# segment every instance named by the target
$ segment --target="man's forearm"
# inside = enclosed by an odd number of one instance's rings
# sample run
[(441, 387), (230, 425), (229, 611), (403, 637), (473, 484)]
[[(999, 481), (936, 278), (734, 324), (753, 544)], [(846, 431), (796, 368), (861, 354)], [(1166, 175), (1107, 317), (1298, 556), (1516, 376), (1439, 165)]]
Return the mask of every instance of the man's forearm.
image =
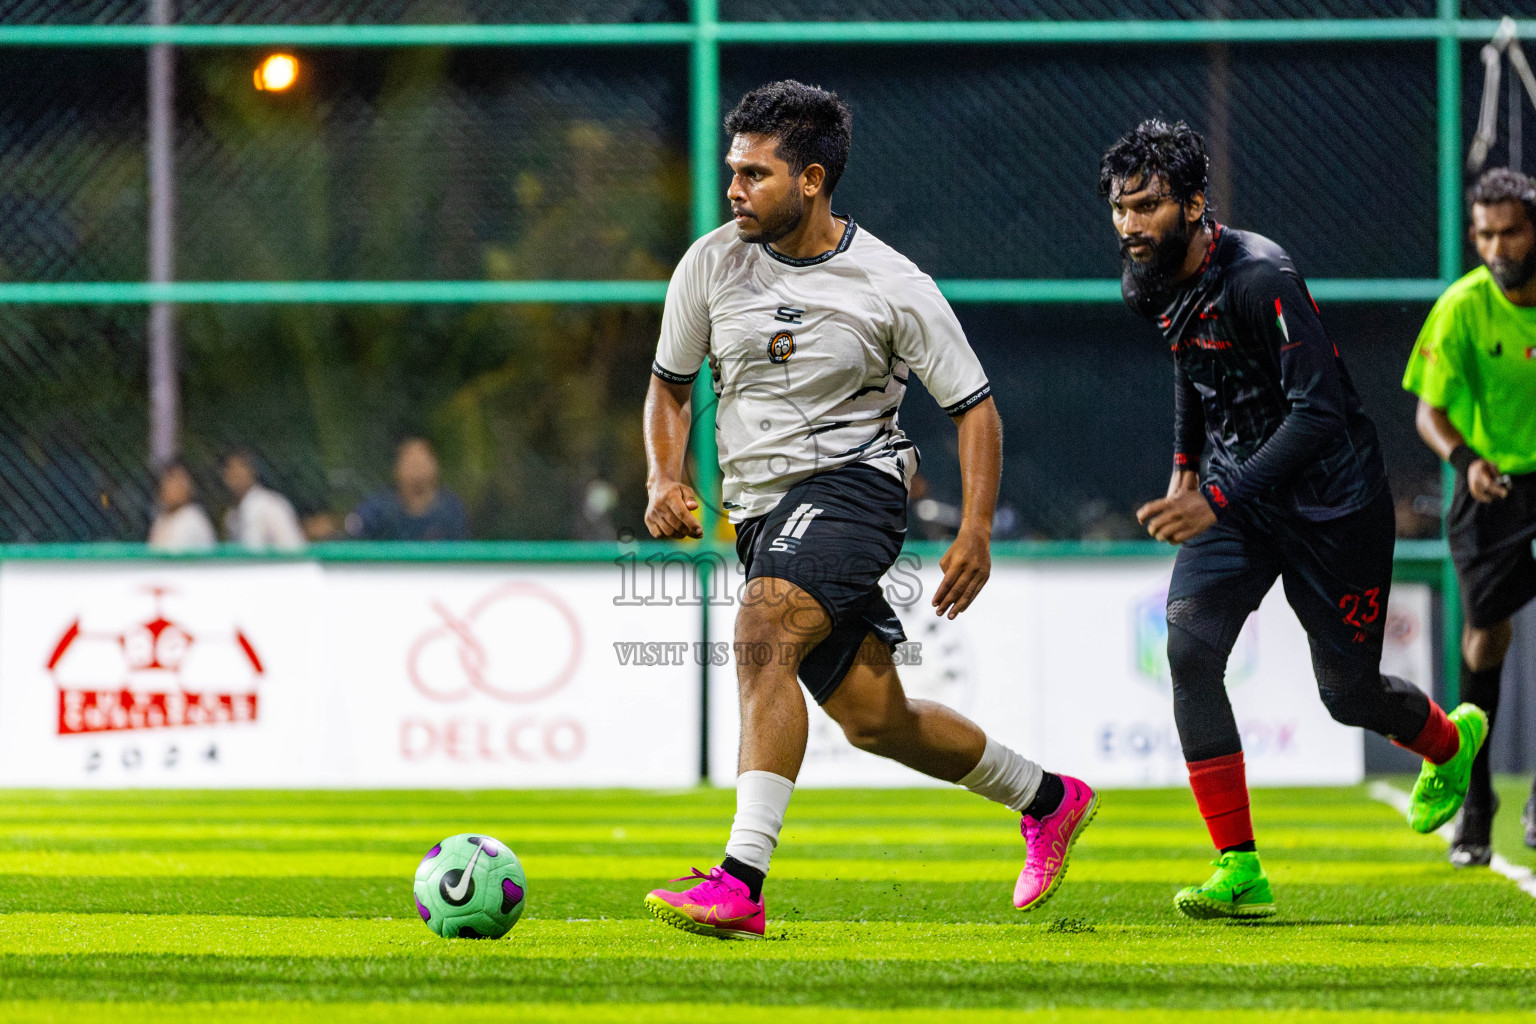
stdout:
[(954, 417), (959, 435), (959, 457), (962, 481), (962, 530), (981, 531), (986, 537), (990, 535), (999, 487), (1002, 461), (1002, 425), (993, 400), (989, 397), (978, 405)]
[(1466, 444), (1464, 437), (1458, 429), (1452, 424), (1444, 411), (1436, 408), (1421, 399), (1417, 408), (1415, 425), (1422, 439), (1442, 460), (1449, 461), (1453, 451)]
[(643, 416), (648, 486), (660, 481), (680, 480), (683, 474), (689, 431), (689, 404), (687, 386), (674, 385), (653, 376), (647, 394)]

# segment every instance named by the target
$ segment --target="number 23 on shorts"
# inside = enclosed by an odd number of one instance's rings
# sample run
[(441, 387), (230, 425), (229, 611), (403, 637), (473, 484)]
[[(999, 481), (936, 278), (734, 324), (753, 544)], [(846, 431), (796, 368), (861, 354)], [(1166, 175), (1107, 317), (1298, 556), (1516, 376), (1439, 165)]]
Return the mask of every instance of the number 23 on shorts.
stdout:
[(1353, 640), (1358, 643), (1366, 639), (1365, 628), (1376, 621), (1382, 612), (1379, 602), (1380, 588), (1370, 588), (1359, 594), (1347, 593), (1339, 599), (1338, 608), (1343, 612), (1342, 621), (1356, 630)]

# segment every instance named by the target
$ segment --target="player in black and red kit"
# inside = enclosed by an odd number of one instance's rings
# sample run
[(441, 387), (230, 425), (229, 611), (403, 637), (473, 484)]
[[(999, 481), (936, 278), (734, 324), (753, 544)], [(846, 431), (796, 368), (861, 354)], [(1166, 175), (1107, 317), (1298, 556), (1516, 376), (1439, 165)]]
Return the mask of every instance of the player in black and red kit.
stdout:
[(1130, 306), (1157, 325), (1174, 356), (1175, 449), (1168, 495), (1139, 509), (1138, 518), (1156, 539), (1180, 546), (1169, 590), (1167, 616), (1175, 718), (1196, 801), (1220, 855), (1213, 878), (1176, 894), (1175, 905), (1197, 918), (1263, 917), (1275, 913), (1271, 890), (1256, 852), (1239, 734), (1223, 682), (1228, 655), (1243, 624), (1278, 578), (1307, 635), (1320, 694), (1335, 720), (1381, 733), (1426, 758), (1409, 815), (1415, 830), (1430, 832), (1453, 816), (1465, 795), (1471, 762), (1487, 733), (1482, 711), (1464, 704), (1449, 716), (1412, 684), (1379, 672), (1395, 536), (1394, 519), (1377, 437), (1300, 275), (1285, 252), (1267, 238), (1218, 224), (1207, 202), (1207, 161), (1202, 137), (1186, 125), (1149, 119), (1109, 148), (1101, 163), (1100, 192), (1109, 200), (1123, 259), (1123, 295)]

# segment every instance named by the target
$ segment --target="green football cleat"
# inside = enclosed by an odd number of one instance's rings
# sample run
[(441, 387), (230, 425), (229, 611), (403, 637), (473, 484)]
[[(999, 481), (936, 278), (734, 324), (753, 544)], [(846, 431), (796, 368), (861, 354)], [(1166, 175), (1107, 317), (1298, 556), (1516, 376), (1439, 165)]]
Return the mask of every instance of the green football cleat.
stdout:
[(1461, 742), (1457, 753), (1440, 766), (1425, 761), (1413, 790), (1408, 813), (1408, 820), (1414, 831), (1430, 834), (1453, 818), (1462, 805), (1469, 786), (1472, 763), (1487, 737), (1488, 725), (1486, 713), (1475, 705), (1463, 703), (1450, 713), (1449, 719), (1457, 728)]
[(1227, 852), (1211, 863), (1218, 869), (1203, 885), (1187, 887), (1174, 896), (1175, 907), (1188, 917), (1199, 919), (1253, 919), (1273, 916), (1276, 910), (1269, 882), (1256, 852)]

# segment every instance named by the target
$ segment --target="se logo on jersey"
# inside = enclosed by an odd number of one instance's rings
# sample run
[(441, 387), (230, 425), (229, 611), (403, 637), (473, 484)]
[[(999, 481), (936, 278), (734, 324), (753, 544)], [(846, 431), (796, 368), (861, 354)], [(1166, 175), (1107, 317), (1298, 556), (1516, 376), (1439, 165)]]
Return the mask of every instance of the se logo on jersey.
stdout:
[(776, 364), (785, 363), (793, 354), (795, 350), (795, 343), (793, 334), (788, 331), (778, 331), (771, 339), (766, 350), (770, 361)]

